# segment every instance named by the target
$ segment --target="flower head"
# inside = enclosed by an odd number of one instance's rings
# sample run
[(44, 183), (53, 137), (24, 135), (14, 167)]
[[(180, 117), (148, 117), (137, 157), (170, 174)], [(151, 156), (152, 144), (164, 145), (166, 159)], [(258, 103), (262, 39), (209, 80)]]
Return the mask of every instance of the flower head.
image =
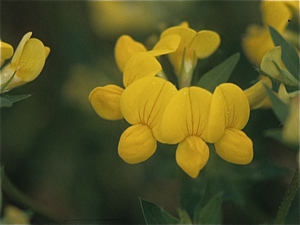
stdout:
[[(49, 47), (45, 47), (43, 43), (39, 40), (35, 38), (30, 38), (33, 32), (29, 32), (24, 35), (16, 50), (10, 63), (4, 67), (1, 71), (1, 86), (5, 85), (5, 87), (2, 91), (7, 91), (15, 87), (29, 82), (35, 79), (39, 75), (43, 68), (47, 57), (49, 55), (50, 49)], [(6, 86), (5, 84), (8, 82), (9, 82)]]

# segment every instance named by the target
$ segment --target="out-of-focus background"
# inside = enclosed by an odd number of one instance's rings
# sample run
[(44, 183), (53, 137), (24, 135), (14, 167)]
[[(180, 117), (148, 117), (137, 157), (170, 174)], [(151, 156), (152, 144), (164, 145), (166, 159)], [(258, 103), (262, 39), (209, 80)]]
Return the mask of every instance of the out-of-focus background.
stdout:
[[(197, 71), (200, 75), (217, 65), (234, 53), (241, 52), (241, 58), (230, 80), (244, 89), (249, 87), (257, 78), (258, 74), (243, 54), (241, 47), (241, 39), (249, 24), (261, 24), (261, 15), (259, 9), (259, 1), (131, 1), (116, 2), (103, 1), (1, 1), (1, 40), (10, 43), (15, 49), (23, 35), (29, 31), (33, 31), (33, 37), (40, 39), (51, 51), (41, 74), (35, 81), (13, 90), (10, 94), (23, 94), (31, 93), (32, 97), (17, 103), (11, 108), (1, 109), (1, 163), (12, 182), (46, 211), (67, 223), (95, 223), (144, 224), (138, 196), (157, 204), (176, 216), (180, 201), (179, 197), (182, 173), (174, 159), (175, 146), (159, 145), (156, 154), (145, 162), (137, 165), (126, 164), (117, 154), (118, 141), (121, 134), (128, 126), (127, 121), (107, 121), (97, 116), (88, 100), (88, 95), (93, 88), (111, 83), (122, 85), (122, 75), (116, 65), (114, 58), (114, 46), (118, 37), (123, 34), (131, 35), (135, 40), (151, 45), (151, 40), (155, 40), (165, 28), (187, 21), (194, 30), (210, 29), (219, 33), (222, 41), (218, 51), (211, 57), (198, 63)], [(255, 216), (263, 218), (271, 218), (275, 216), (292, 173), (288, 172), (283, 176), (266, 180), (251, 188), (247, 194), (249, 199), (256, 199), (249, 206), (249, 212), (240, 211), (236, 205), (230, 205), (225, 221), (229, 223), (256, 223)], [(271, 110), (257, 110), (252, 112), (249, 123), (245, 130), (254, 143), (255, 157), (263, 157), (291, 170), (296, 167), (295, 154), (276, 142), (264, 136), (262, 131), (279, 125), (278, 121)], [(297, 216), (297, 206), (293, 215)], [(254, 210), (257, 214), (251, 215)]]

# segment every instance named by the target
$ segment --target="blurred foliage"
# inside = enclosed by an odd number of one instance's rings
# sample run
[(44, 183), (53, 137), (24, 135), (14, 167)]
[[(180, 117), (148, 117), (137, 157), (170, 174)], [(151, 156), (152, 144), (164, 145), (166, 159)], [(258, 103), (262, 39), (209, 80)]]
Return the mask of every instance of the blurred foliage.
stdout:
[[(138, 197), (151, 201), (178, 218), (178, 208), (183, 207), (192, 219), (194, 209), (200, 202), (207, 185), (211, 185), (213, 191), (202, 201), (207, 202), (221, 190), (227, 200), (222, 206), (225, 223), (233, 224), (270, 222), (274, 219), (288, 183), (296, 166), (296, 154), (277, 142), (264, 136), (264, 131), (281, 125), (272, 110), (259, 110), (251, 111), (250, 121), (244, 130), (254, 143), (255, 159), (249, 166), (242, 167), (224, 162), (213, 153), (207, 165), (198, 178), (194, 180), (183, 174), (174, 161), (175, 146), (158, 145), (158, 149), (154, 156), (142, 164), (128, 165), (119, 158), (117, 151), (119, 137), (128, 124), (123, 120), (116, 122), (105, 121), (96, 115), (88, 100), (89, 93), (94, 87), (111, 83), (122, 85), (122, 78), (114, 60), (114, 45), (120, 33), (107, 30), (112, 27), (105, 26), (96, 30), (91, 18), (92, 8), (89, 1), (1, 1), (1, 40), (9, 43), (15, 48), (24, 34), (30, 31), (52, 49), (41, 75), (33, 82), (13, 90), (9, 94), (19, 94), (30, 93), (31, 97), (22, 101), (14, 103), (13, 108), (1, 108), (1, 164), (5, 166), (5, 172), (13, 184), (49, 213), (67, 223), (99, 224), (104, 223), (131, 224), (145, 224)], [(247, 88), (257, 80), (258, 73), (245, 57), (239, 44), (248, 24), (260, 23), (259, 1), (154, 1), (150, 2), (135, 2), (145, 9), (154, 20), (147, 24), (147, 29), (129, 29), (121, 31), (141, 42), (151, 45), (151, 38), (158, 37), (162, 29), (178, 24), (185, 19), (194, 30), (210, 29), (219, 33), (221, 37), (221, 45), (218, 51), (209, 58), (198, 62), (196, 70), (196, 80), (235, 53), (240, 52), (240, 59), (229, 80), (237, 84), (243, 89)], [(299, 201), (294, 201), (286, 223), (299, 222)], [(186, 205), (185, 198), (180, 199), (180, 192), (182, 196), (188, 195), (193, 201), (193, 205)], [(3, 194), (3, 205), (15, 202)], [(32, 222), (43, 223), (33, 216)], [(182, 179), (185, 185), (181, 188)]]

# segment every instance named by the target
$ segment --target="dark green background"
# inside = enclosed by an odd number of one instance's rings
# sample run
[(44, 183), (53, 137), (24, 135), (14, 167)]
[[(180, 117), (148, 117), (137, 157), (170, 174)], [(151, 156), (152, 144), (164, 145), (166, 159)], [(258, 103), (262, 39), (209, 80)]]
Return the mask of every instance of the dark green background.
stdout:
[[(10, 43), (15, 49), (23, 35), (29, 31), (33, 31), (33, 37), (40, 39), (51, 51), (41, 74), (36, 80), (22, 87), (12, 90), (9, 94), (23, 94), (32, 93), (32, 97), (17, 103), (11, 108), (1, 109), (1, 164), (5, 166), (5, 171), (15, 185), (44, 209), (67, 223), (95, 223), (99, 224), (116, 223), (144, 223), (139, 203), (138, 196), (157, 204), (176, 216), (180, 201), (179, 196), (182, 176), (189, 183), (191, 179), (184, 175), (175, 162), (174, 154), (176, 146), (159, 145), (156, 154), (144, 163), (136, 165), (127, 165), (117, 154), (118, 139), (128, 125), (126, 121), (106, 121), (96, 115), (88, 100), (89, 93), (94, 87), (111, 83), (122, 85), (122, 77), (114, 60), (114, 45), (118, 37), (106, 34), (104, 30), (101, 36), (93, 30), (90, 20), (88, 3), (84, 1), (1, 1), (1, 40)], [(209, 29), (219, 32), (222, 42), (220, 48), (213, 56), (198, 63), (197, 72), (198, 77), (236, 52), (241, 52), (241, 58), (230, 80), (244, 89), (248, 87), (256, 80), (258, 75), (253, 66), (246, 59), (241, 48), (241, 38), (249, 24), (260, 24), (261, 18), (258, 1), (225, 1), (221, 2), (209, 1), (168, 1), (166, 2), (146, 2), (138, 4), (150, 4), (149, 13), (153, 13), (154, 24), (163, 23), (168, 27), (175, 25), (186, 19), (194, 30)], [(292, 172), (288, 172), (281, 176), (263, 179), (251, 186), (245, 194), (251, 203), (242, 207), (230, 202), (224, 206), (225, 223), (258, 223), (274, 219)], [(252, 112), (249, 123), (244, 130), (254, 143), (255, 155), (254, 163), (261, 163), (265, 159), (292, 170), (296, 167), (295, 153), (290, 151), (280, 144), (263, 136), (263, 130), (281, 126), (271, 110), (257, 110)], [(155, 25), (146, 31), (128, 30), (127, 34), (131, 35), (136, 40), (144, 43), (151, 34), (159, 35), (159, 31)], [(291, 221), (298, 216), (297, 201), (292, 208)], [(3, 204), (12, 203), (8, 197)], [(33, 221), (42, 222), (35, 217)], [(201, 173), (198, 180), (202, 178)]]

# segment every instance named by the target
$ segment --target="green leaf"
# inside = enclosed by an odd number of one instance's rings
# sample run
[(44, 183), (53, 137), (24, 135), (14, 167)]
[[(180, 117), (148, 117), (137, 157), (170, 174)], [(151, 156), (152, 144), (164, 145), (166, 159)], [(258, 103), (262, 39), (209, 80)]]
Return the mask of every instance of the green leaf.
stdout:
[(175, 224), (179, 222), (179, 220), (171, 215), (167, 212), (158, 206), (153, 203), (147, 201), (141, 198), (140, 197), (140, 201), (142, 209), (146, 224)]
[(275, 46), (281, 46), (282, 50), (282, 60), (285, 66), (296, 79), (299, 80), (299, 57), (297, 52), (295, 48), (280, 35), (276, 29), (275, 29), (271, 26), (269, 26), (269, 30)]
[(0, 97), (0, 108), (5, 107), (12, 107), (13, 103), (23, 100), (31, 96), (31, 94), (14, 95), (2, 94)]
[(216, 194), (215, 194), (201, 210), (197, 207), (198, 210), (195, 211), (194, 220), (195, 224), (221, 224), (222, 222), (222, 210), (221, 205), (222, 207), (223, 194), (224, 193), (220, 192)]
[(288, 115), (288, 106), (284, 103), (272, 92), (270, 88), (265, 85), (264, 85), (268, 95), (270, 99), (272, 104), (272, 108), (277, 118), (279, 119), (281, 123), (284, 123)]
[(220, 84), (228, 81), (228, 80), (230, 76), (237, 64), (240, 58), (240, 54), (239, 53), (235, 53), (220, 64), (209, 71), (201, 77), (197, 84), (197, 86), (203, 87), (211, 92), (213, 92), (216, 87)]
[(182, 209), (178, 209), (179, 218), (180, 218), (179, 224), (193, 224), (189, 216), (189, 215), (186, 210)]

